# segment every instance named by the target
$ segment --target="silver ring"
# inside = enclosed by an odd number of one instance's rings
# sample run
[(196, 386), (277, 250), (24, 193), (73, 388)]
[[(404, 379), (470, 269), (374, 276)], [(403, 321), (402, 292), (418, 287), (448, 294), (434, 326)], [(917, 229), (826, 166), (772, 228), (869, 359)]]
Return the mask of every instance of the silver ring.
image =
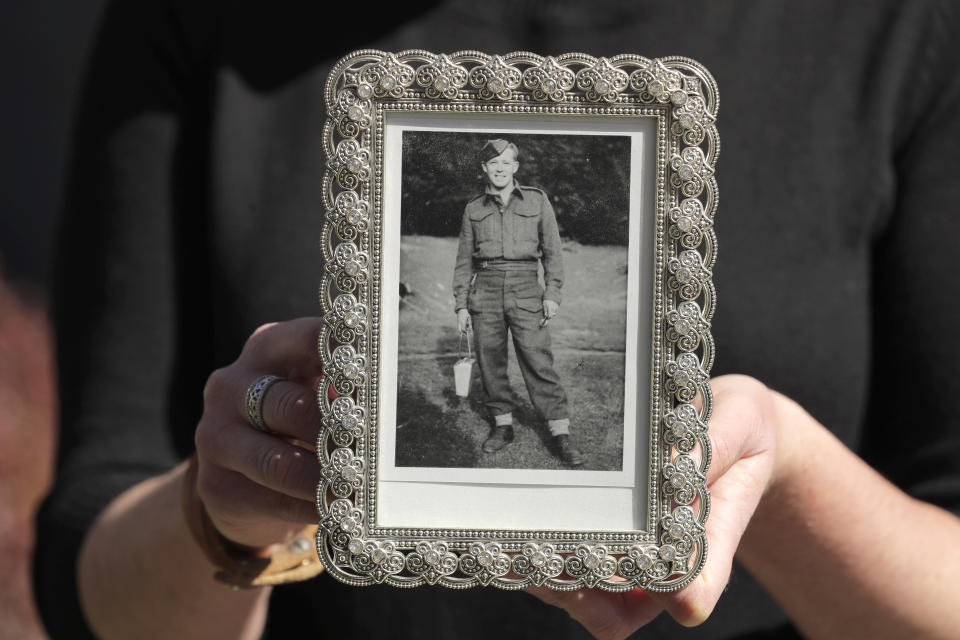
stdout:
[(263, 400), (268, 389), (276, 382), (283, 379), (274, 375), (265, 375), (256, 379), (247, 389), (245, 402), (248, 421), (254, 429), (266, 433), (273, 433), (273, 430), (264, 422), (262, 409), (263, 407)]

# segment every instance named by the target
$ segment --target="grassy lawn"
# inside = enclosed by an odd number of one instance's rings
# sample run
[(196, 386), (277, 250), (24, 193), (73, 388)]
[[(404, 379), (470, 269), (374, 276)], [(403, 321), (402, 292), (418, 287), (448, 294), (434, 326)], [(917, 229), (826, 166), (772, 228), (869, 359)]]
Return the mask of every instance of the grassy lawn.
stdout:
[[(411, 293), (402, 300), (400, 313), (396, 465), (405, 466), (558, 469), (564, 468), (550, 447), (550, 435), (544, 422), (531, 407), (511, 345), (509, 373), (517, 401), (514, 442), (495, 454), (484, 454), (480, 448), (490, 429), (490, 420), (482, 403), (483, 394), (476, 365), (469, 398), (459, 398), (454, 392), (453, 365), (458, 358), (458, 338), (451, 286), (457, 239), (425, 236), (403, 236), (400, 279)], [(572, 439), (588, 460), (583, 469), (615, 470), (621, 467), (623, 439), (623, 385), (626, 291), (626, 248), (617, 246), (586, 246), (564, 241), (565, 282), (560, 313), (550, 324), (556, 367), (569, 397)]]

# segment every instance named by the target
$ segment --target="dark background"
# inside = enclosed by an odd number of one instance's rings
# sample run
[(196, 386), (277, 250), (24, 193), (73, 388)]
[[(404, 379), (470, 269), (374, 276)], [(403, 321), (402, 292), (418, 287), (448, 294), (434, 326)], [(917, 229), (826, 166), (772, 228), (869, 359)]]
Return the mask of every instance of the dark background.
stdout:
[(514, 178), (520, 185), (540, 187), (547, 193), (556, 214), (561, 236), (586, 244), (626, 244), (629, 226), (630, 137), (626, 136), (537, 134), (518, 134), (506, 132), (480, 132), (404, 131), (402, 141), (402, 204), (401, 233), (456, 237), (459, 233), (465, 203), (483, 191), (480, 151), (488, 139), (503, 138), (518, 145), (520, 167)]
[(97, 19), (104, 4), (104, 0), (56, 0), (37, 2), (20, 1), (4, 4), (4, 17), (0, 31), (0, 83), (3, 93), (0, 103), (0, 165), (2, 172), (0, 195), (0, 266), (7, 278), (42, 295), (48, 285), (52, 230), (61, 190), (61, 176), (68, 146), (69, 132), (83, 65)]
[(36, 613), (30, 580), (36, 506), (50, 487), (55, 446), (56, 396), (52, 343), (47, 312), (53, 230), (60, 203), (62, 179), (82, 70), (104, 0), (55, 0), (51, 2), (5, 2), (0, 37), (0, 185), (0, 524), (0, 637), (22, 640), (44, 640), (47, 636)]

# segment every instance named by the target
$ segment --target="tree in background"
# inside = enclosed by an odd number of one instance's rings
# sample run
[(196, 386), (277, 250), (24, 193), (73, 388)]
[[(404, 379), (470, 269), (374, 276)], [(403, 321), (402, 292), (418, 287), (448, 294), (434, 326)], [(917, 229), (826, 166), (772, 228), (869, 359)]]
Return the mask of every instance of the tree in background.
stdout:
[(626, 245), (629, 225), (630, 138), (626, 136), (520, 134), (487, 132), (473, 133), (434, 131), (404, 131), (402, 143), (402, 233), (441, 236), (457, 236), (465, 203), (483, 191), (479, 152), (486, 140), (501, 137), (516, 143), (520, 151), (517, 179), (520, 184), (542, 188), (549, 195), (563, 237), (584, 244), (607, 244)]

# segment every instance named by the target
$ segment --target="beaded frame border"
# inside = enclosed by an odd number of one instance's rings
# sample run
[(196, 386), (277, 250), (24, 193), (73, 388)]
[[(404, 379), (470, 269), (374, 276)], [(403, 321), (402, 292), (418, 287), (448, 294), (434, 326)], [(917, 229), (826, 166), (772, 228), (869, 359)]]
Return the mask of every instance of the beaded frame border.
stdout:
[[(659, 593), (679, 589), (697, 577), (707, 555), (705, 524), (711, 504), (705, 478), (712, 452), (706, 424), (713, 407), (708, 375), (714, 360), (714, 344), (710, 329), (716, 298), (712, 275), (717, 250), (713, 222), (718, 203), (715, 168), (720, 146), (716, 125), (719, 90), (706, 68), (685, 57), (647, 58), (629, 53), (601, 59), (577, 52), (547, 58), (524, 51), (495, 56), (472, 50), (440, 55), (417, 49), (393, 53), (363, 49), (347, 55), (332, 68), (325, 90), (327, 117), (322, 136), (328, 159), (323, 184), (325, 216), (321, 238), (324, 266), (319, 297), (325, 320), (318, 347), (324, 366), (318, 397), (322, 419), (316, 447), (323, 474), (316, 493), (319, 524), (317, 551), (332, 576), (349, 585), (360, 586), (383, 583), (403, 588), (436, 583), (451, 588), (491, 586), (512, 590), (538, 584), (562, 591), (594, 586), (614, 593), (636, 588)], [(583, 532), (432, 529), (380, 529), (376, 527), (376, 425), (378, 405), (380, 251), (384, 107), (400, 104), (407, 110), (488, 111), (510, 113), (566, 113), (652, 117), (657, 119), (658, 190), (656, 216), (653, 346), (652, 351), (648, 530)]]

